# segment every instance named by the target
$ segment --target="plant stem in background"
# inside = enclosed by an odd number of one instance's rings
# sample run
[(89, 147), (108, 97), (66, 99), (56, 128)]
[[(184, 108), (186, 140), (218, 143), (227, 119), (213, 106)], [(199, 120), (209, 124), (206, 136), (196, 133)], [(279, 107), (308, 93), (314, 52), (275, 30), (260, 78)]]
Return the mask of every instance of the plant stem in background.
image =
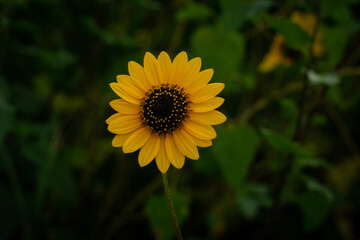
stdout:
[(169, 206), (172, 219), (176, 232), (177, 238), (178, 240), (182, 240), (182, 236), (180, 228), (175, 211), (174, 205), (171, 197), (170, 190), (168, 183), (167, 173), (162, 173), (162, 178), (164, 187), (164, 191), (165, 191)]

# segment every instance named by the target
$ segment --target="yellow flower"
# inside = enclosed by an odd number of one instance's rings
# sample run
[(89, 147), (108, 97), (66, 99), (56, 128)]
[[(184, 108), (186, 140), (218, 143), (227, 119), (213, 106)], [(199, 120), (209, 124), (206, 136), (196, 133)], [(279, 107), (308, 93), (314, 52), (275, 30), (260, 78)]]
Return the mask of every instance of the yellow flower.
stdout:
[(270, 47), (270, 48), (269, 52), (265, 55), (258, 68), (260, 72), (265, 73), (272, 71), (272, 70), (281, 65), (283, 66), (287, 66), (291, 65), (291, 59), (285, 56), (284, 55), (282, 50), (285, 40), (283, 36), (279, 34), (277, 34), (274, 38), (274, 39)]
[[(258, 67), (258, 70), (263, 73), (267, 73), (271, 71), (280, 66), (289, 67), (292, 63), (292, 59), (285, 55), (283, 50), (285, 43), (284, 37), (280, 34), (276, 34), (268, 52), (264, 57)], [(311, 36), (313, 36), (315, 29), (317, 20), (316, 16), (312, 13), (304, 13), (295, 11), (291, 14), (290, 19), (292, 22), (298, 25)], [(316, 57), (320, 57), (324, 55), (325, 51), (321, 31), (319, 30), (314, 38), (312, 49), (312, 54)]]
[(224, 103), (224, 99), (216, 96), (225, 88), (223, 83), (209, 83), (213, 75), (213, 69), (201, 70), (201, 59), (197, 57), (189, 61), (186, 52), (179, 53), (172, 62), (167, 53), (161, 52), (157, 59), (148, 51), (144, 58), (144, 67), (131, 60), (128, 64), (129, 75), (117, 75), (117, 83), (111, 83), (110, 87), (120, 98), (110, 102), (110, 106), (117, 112), (106, 120), (108, 130), (116, 135), (111, 143), (115, 147), (122, 147), (124, 153), (136, 152), (139, 148), (138, 162), (141, 167), (146, 166), (155, 158), (158, 169), (163, 173), (167, 172), (170, 164), (179, 169), (183, 167), (186, 157), (196, 160), (200, 157), (197, 147), (207, 147), (212, 145), (212, 141), (217, 135), (212, 125), (222, 124), (226, 119), (225, 115), (215, 109)]
[(294, 12), (290, 17), (291, 21), (297, 24), (305, 31), (311, 36), (314, 36), (314, 39), (313, 45), (312, 48), (312, 54), (316, 57), (320, 57), (324, 55), (325, 51), (324, 45), (323, 43), (322, 34), (321, 30), (318, 30), (315, 37), (314, 35), (317, 20), (316, 16), (312, 13), (311, 13)]

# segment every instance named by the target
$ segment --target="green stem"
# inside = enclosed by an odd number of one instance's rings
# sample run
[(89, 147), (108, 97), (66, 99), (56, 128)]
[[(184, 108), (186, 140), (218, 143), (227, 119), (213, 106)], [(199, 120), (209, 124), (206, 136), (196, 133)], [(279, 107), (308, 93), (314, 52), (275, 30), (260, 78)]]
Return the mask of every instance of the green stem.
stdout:
[(176, 233), (178, 240), (183, 240), (180, 228), (175, 211), (174, 205), (171, 197), (170, 190), (168, 183), (167, 173), (163, 173), (162, 176), (163, 183), (164, 187), (164, 191), (165, 191), (169, 206), (172, 219), (176, 232)]

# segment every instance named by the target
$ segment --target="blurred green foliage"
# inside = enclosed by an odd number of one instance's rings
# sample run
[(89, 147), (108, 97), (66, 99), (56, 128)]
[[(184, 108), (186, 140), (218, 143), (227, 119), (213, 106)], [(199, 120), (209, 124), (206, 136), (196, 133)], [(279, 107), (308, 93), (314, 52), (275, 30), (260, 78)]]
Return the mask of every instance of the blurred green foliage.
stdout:
[(131, 60), (141, 63), (146, 50), (158, 55), (164, 49), (172, 58), (183, 49), (192, 57), (202, 57), (203, 67), (215, 69), (213, 81), (227, 84), (222, 94), (226, 100), (221, 109), (228, 117), (228, 121), (217, 129), (218, 136), (213, 147), (201, 149), (199, 161), (187, 160), (183, 170), (170, 169), (170, 183), (177, 212), (185, 239), (359, 239), (360, 205), (360, 127), (360, 80), (360, 2), (356, 0), (289, 1), (261, 0), (246, 1), (230, 0), (178, 0), (174, 1), (140, 0), (102, 0), (80, 1), (58, 0), (0, 0), (0, 239), (174, 239), (175, 235), (162, 187), (160, 174), (153, 163), (144, 169), (138, 166), (136, 153), (126, 155), (111, 146), (112, 135), (106, 130), (105, 119), (113, 113), (108, 104), (115, 96), (108, 85), (119, 74), (127, 74), (127, 62)]

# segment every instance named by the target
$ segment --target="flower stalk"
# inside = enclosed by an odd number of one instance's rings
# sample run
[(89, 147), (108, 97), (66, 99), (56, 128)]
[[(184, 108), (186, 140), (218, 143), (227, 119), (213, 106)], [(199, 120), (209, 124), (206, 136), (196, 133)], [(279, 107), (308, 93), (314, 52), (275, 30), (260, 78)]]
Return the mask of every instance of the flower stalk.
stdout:
[(179, 224), (175, 211), (174, 205), (171, 197), (170, 190), (168, 182), (167, 174), (166, 173), (162, 173), (162, 179), (164, 187), (164, 191), (165, 191), (169, 207), (172, 219), (175, 229), (177, 237), (178, 240), (183, 240)]

